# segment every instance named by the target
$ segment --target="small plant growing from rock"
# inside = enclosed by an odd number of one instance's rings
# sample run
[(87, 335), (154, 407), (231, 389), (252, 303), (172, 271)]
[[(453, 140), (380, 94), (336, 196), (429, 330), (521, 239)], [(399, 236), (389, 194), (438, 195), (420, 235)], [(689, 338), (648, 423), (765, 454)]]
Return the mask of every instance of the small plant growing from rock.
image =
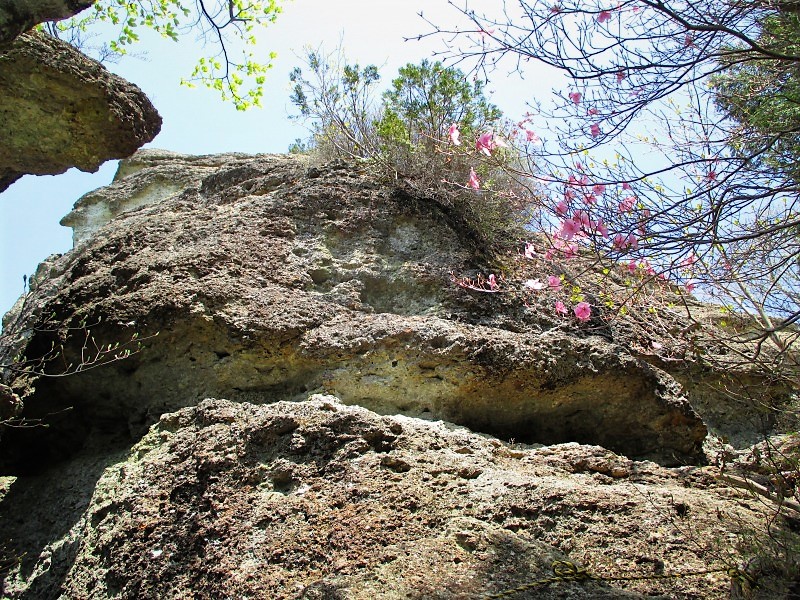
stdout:
[[(55, 314), (50, 314), (33, 327), (26, 325), (30, 316), (28, 302), (31, 292), (26, 292), (18, 305), (7, 316), (0, 338), (0, 437), (4, 427), (28, 427), (46, 424), (38, 420), (32, 421), (21, 416), (25, 398), (34, 392), (33, 381), (41, 377), (52, 378), (66, 377), (124, 360), (142, 351), (144, 341), (159, 334), (142, 337), (136, 331), (123, 341), (99, 343), (91, 329), (101, 324), (99, 320), (90, 324), (84, 319), (74, 326), (58, 319)], [(50, 344), (33, 356), (24, 355), (17, 349), (34, 335), (50, 336)], [(77, 355), (67, 351), (67, 346), (78, 347)]]

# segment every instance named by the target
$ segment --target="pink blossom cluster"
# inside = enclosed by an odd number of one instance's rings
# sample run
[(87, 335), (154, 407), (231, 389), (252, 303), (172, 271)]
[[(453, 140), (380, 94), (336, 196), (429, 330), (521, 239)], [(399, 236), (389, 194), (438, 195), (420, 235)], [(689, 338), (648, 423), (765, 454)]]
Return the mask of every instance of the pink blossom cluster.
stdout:
[[(546, 290), (552, 292), (557, 292), (562, 291), (562, 278), (557, 275), (549, 275), (545, 278), (536, 278), (525, 281), (524, 288), (533, 291), (539, 291)], [(573, 313), (578, 320), (582, 322), (588, 321), (591, 316), (591, 306), (585, 302), (579, 302), (573, 309)], [(569, 312), (567, 307), (562, 300), (557, 300), (554, 305), (556, 313), (560, 315), (567, 315)], [(525, 258), (534, 259), (536, 255), (536, 250), (534, 245), (530, 243), (526, 243), (524, 253)]]
[(542, 140), (535, 132), (528, 128), (531, 121), (530, 113), (527, 113), (525, 119), (517, 123), (513, 134), (521, 134), (525, 142), (535, 144), (539, 144)]
[(479, 136), (476, 142), (476, 150), (483, 153), (487, 156), (491, 156), (493, 151), (501, 147), (507, 147), (506, 142), (491, 132), (486, 132)]
[[(555, 204), (554, 212), (559, 217), (550, 246), (544, 253), (545, 260), (570, 259), (578, 256), (580, 240), (591, 239), (596, 243), (602, 240), (610, 240), (609, 249), (621, 253), (637, 252), (640, 248), (641, 236), (646, 236), (646, 226), (651, 216), (650, 211), (642, 207), (637, 210), (639, 202), (629, 182), (621, 182), (621, 191), (616, 208), (623, 222), (628, 222), (635, 211), (638, 221), (636, 232), (624, 231), (610, 235), (607, 223), (597, 213), (596, 207), (607, 192), (607, 183), (592, 182), (581, 163), (577, 162), (575, 166), (576, 171), (568, 177), (562, 199)], [(475, 150), (490, 157), (498, 148), (507, 147), (507, 143), (492, 132), (486, 132), (479, 135), (475, 142)], [(630, 274), (667, 279), (667, 272), (659, 272), (645, 259), (628, 261), (626, 269)], [(529, 279), (522, 285), (529, 291), (560, 291), (561, 279), (553, 274), (543, 279)], [(494, 274), (485, 279), (479, 278), (476, 282), (465, 279), (455, 281), (459, 286), (479, 291), (497, 292), (501, 289)], [(525, 118), (516, 124), (511, 134), (528, 143), (541, 143), (539, 136), (529, 128), (531, 116), (527, 113)], [(591, 305), (585, 302), (578, 302), (573, 309), (574, 316), (582, 322), (591, 318)], [(450, 126), (448, 133), (450, 144), (461, 145), (459, 126), (455, 123)], [(482, 183), (475, 170), (471, 167), (467, 187), (479, 190)], [(583, 101), (583, 95), (578, 90), (568, 93), (569, 100), (577, 106)], [(560, 300), (554, 305), (558, 314), (570, 314), (567, 306)], [(610, 11), (601, 11), (597, 18), (600, 24), (612, 19)], [(697, 259), (693, 254), (680, 263), (681, 267), (690, 268)], [(532, 260), (535, 256), (533, 244), (526, 244), (524, 255)], [(594, 138), (602, 133), (599, 124), (595, 123), (590, 126), (590, 133)], [(620, 70), (616, 75), (618, 82), (623, 82), (626, 74)], [(685, 290), (691, 293), (695, 287), (695, 283), (686, 283)], [(610, 203), (605, 199), (601, 206), (610, 213)], [(710, 171), (707, 176), (712, 181), (716, 176), (716, 172)], [(589, 108), (588, 115), (597, 114), (597, 109)]]
[(556, 235), (561, 239), (565, 241), (569, 241), (576, 237), (580, 237), (584, 235), (591, 235), (595, 234), (599, 235), (604, 239), (608, 239), (609, 235), (608, 230), (602, 218), (592, 219), (587, 211), (582, 209), (574, 211), (572, 218), (563, 220)]
[[(475, 144), (475, 150), (489, 157), (499, 148), (504, 148), (508, 147), (506, 141), (492, 132), (484, 132), (477, 137)], [(541, 143), (541, 139), (535, 132), (527, 127), (531, 120), (529, 116), (524, 120), (517, 123), (513, 133), (522, 135), (525, 142), (535, 144)], [(449, 144), (456, 146), (461, 145), (461, 133), (456, 123), (449, 125), (448, 134)], [(482, 182), (473, 168), (471, 167), (467, 187), (477, 190), (480, 189)]]

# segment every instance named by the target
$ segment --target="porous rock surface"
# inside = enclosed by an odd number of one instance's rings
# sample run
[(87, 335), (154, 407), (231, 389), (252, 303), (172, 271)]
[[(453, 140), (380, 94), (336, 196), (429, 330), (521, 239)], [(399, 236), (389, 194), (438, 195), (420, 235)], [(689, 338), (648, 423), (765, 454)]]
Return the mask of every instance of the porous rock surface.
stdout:
[[(76, 231), (76, 249), (42, 264), (28, 293), (5, 318), (0, 365), (24, 355), (36, 373), (4, 370), (9, 410), (28, 427), (4, 428), (0, 444), (0, 566), (4, 595), (13, 598), (473, 598), (550, 576), (553, 560), (568, 560), (600, 577), (658, 575), (744, 565), (737, 535), (763, 521), (762, 506), (716, 480), (702, 448), (707, 428), (671, 375), (633, 355), (600, 328), (567, 326), (535, 311), (513, 311), (498, 294), (477, 294), (450, 284), (450, 273), (486, 272), (480, 237), (438, 197), (383, 184), (356, 165), (313, 166), (298, 157), (229, 155), (193, 157), (143, 150), (122, 164), (116, 182), (81, 199), (66, 220)], [(557, 583), (518, 593), (515, 598), (726, 598), (732, 585), (728, 575), (717, 571), (691, 578)]]
[(127, 157), (156, 136), (161, 126), (161, 119), (153, 105), (138, 87), (109, 72), (98, 62), (84, 55), (65, 42), (40, 33), (32, 32), (21, 35), (6, 48), (0, 48), (0, 163), (0, 193), (24, 174), (60, 174), (72, 167), (94, 173), (104, 161)]
[[(125, 457), (86, 451), (61, 472), (38, 475), (7, 495), (0, 512), (15, 553), (28, 552), (5, 579), (6, 597), (65, 598), (477, 599), (550, 576), (553, 561), (567, 560), (599, 577), (653, 576), (724, 568), (730, 525), (755, 521), (759, 509), (716, 481), (709, 467), (666, 469), (650, 462), (635, 462), (599, 447), (568, 444), (536, 448), (510, 445), (451, 425), (401, 416), (381, 416), (362, 408), (343, 405), (335, 397), (319, 395), (304, 401), (260, 405), (208, 399), (195, 406), (165, 415)], [(727, 598), (732, 584), (724, 571), (692, 577), (624, 582), (559, 582), (508, 596), (520, 599)]]
[[(567, 331), (535, 319), (513, 321), (492, 301), (477, 303), (470, 293), (450, 284), (449, 272), (473, 269), (477, 250), (471, 246), (468, 229), (433, 199), (416, 198), (343, 164), (320, 170), (290, 156), (242, 156), (186, 157), (147, 151), (124, 164), (119, 181), (82, 199), (64, 220), (76, 229), (77, 249), (49, 264), (23, 311), (94, 324), (91, 337), (101, 344), (129, 341), (133, 333), (144, 339), (145, 350), (121, 362), (74, 377), (39, 381), (27, 417), (38, 418), (69, 408), (73, 431), (88, 419), (121, 420), (140, 433), (161, 414), (212, 396), (245, 401), (268, 395), (286, 400), (321, 391), (376, 411), (439, 418), (518, 441), (548, 443), (573, 441), (598, 444), (634, 458), (675, 465), (700, 460), (706, 429), (673, 379), (604, 337)], [(85, 336), (75, 336), (63, 353), (73, 365), (85, 360)], [(29, 359), (38, 347), (51, 347), (47, 331), (26, 340)]]

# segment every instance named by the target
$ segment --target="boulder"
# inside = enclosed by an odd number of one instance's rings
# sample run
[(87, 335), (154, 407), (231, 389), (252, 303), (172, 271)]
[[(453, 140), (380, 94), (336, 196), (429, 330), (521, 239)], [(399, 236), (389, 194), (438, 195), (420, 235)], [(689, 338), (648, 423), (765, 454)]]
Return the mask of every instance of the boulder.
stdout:
[[(20, 558), (5, 576), (4, 598), (140, 598), (403, 599), (463, 600), (495, 597), (557, 599), (728, 598), (733, 585), (724, 555), (736, 545), (738, 528), (763, 519), (760, 505), (743, 503), (738, 493), (730, 494), (708, 468), (665, 469), (651, 462), (635, 462), (599, 447), (567, 444), (544, 447), (512, 445), (452, 425), (401, 416), (380, 416), (360, 407), (344, 405), (333, 396), (317, 395), (301, 401), (257, 405), (210, 399), (164, 416), (128, 454), (114, 454), (114, 444), (94, 444), (65, 468), (14, 481), (0, 506), (9, 554)], [(551, 580), (555, 561), (566, 561), (600, 580)], [(765, 580), (757, 598), (778, 598), (784, 590)], [(544, 583), (512, 593), (513, 589), (541, 579)]]
[[(755, 449), (738, 453), (707, 434), (703, 413), (740, 434), (733, 411), (713, 412), (717, 397), (677, 383), (677, 358), (639, 355), (621, 320), (607, 328), (600, 319), (578, 324), (506, 294), (482, 293), (453, 284), (453, 274), (484, 275), (498, 268), (472, 222), (456, 211), (443, 190), (423, 192), (375, 177), (362, 163), (315, 165), (302, 157), (234, 154), (193, 157), (148, 149), (121, 163), (115, 182), (82, 198), (64, 221), (75, 229), (75, 249), (42, 263), (26, 294), (5, 318), (0, 347), (2, 418), (14, 418), (0, 438), (0, 594), (5, 598), (274, 598), (279, 599), (466, 598), (789, 598), (798, 564), (781, 540), (792, 542), (791, 466), (762, 470)], [(780, 452), (798, 447), (795, 439), (785, 439)]]
[(32, 32), (21, 35), (0, 52), (0, 129), (0, 193), (24, 174), (60, 174), (72, 167), (89, 172), (95, 172), (104, 161), (128, 157), (137, 149), (154, 138), (160, 130), (162, 120), (154, 107), (138, 87), (107, 71), (100, 63), (87, 57), (67, 43), (41, 33)]

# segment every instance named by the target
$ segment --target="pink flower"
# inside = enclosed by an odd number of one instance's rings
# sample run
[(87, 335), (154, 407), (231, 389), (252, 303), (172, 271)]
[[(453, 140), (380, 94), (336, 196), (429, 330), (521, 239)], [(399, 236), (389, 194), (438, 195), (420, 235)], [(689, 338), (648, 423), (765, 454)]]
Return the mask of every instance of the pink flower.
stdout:
[(597, 203), (597, 198), (593, 193), (589, 193), (584, 196), (584, 202), (588, 205), (593, 205)]
[(568, 94), (570, 100), (576, 105), (580, 103), (582, 96), (583, 95), (579, 92), (575, 91)]
[(685, 289), (687, 293), (691, 294), (694, 289), (695, 289), (696, 285), (696, 284), (690, 282), (685, 285)]
[(588, 175), (583, 174), (580, 179), (576, 178), (574, 175), (570, 175), (568, 181), (568, 185), (579, 186), (586, 186), (588, 183)]
[(647, 259), (642, 259), (644, 260), (640, 261), (638, 266), (643, 269), (644, 269), (647, 275), (651, 276), (655, 275), (655, 271), (653, 267), (652, 267)]
[(600, 126), (596, 123), (595, 123), (591, 125), (590, 129), (590, 133), (591, 137), (595, 138), (601, 135), (601, 131)]
[(562, 301), (556, 301), (555, 305), (555, 309), (556, 313), (560, 314), (565, 315), (569, 312), (568, 311), (566, 307)]
[(593, 187), (593, 192), (596, 194), (600, 195), (604, 193), (606, 188), (607, 187), (603, 184), (595, 184)]
[(694, 46), (694, 40), (692, 35), (687, 33), (684, 40), (684, 47), (686, 48)]
[(680, 263), (680, 266), (685, 267), (689, 267), (694, 264), (697, 260), (696, 254), (692, 253)]
[(526, 135), (526, 141), (532, 143), (537, 144), (541, 142), (541, 140), (538, 135), (534, 132), (526, 129), (525, 131)]
[(624, 72), (622, 71), (620, 71), (616, 73), (616, 78), (618, 83), (622, 82), (625, 78), (626, 76)]
[(568, 202), (573, 201), (576, 197), (576, 193), (575, 191), (571, 189), (567, 189), (564, 194), (564, 200)]
[(499, 147), (507, 147), (505, 141), (499, 138), (495, 137), (493, 133), (489, 132), (480, 135), (476, 142), (476, 150), (477, 150), (483, 153), (487, 156), (491, 156), (492, 151)]
[(578, 256), (578, 252), (579, 250), (577, 244), (558, 238), (553, 239), (553, 247), (546, 251), (545, 256), (545, 260), (552, 260), (559, 251), (563, 254), (564, 259), (570, 259)]
[(638, 230), (641, 235), (645, 235), (646, 231), (647, 219), (651, 218), (651, 213), (649, 209), (645, 209), (641, 211), (642, 218), (639, 223)]
[(548, 286), (554, 291), (559, 291), (561, 288), (561, 280), (559, 276), (551, 275), (548, 278)]
[(635, 250), (638, 248), (638, 240), (634, 235), (630, 234), (626, 236), (620, 233), (618, 233), (613, 240), (613, 246), (615, 250), (623, 251), (628, 249)]
[(611, 18), (611, 13), (608, 11), (602, 10), (597, 17), (597, 22), (602, 24), (603, 23), (607, 21)]
[(573, 219), (568, 219), (563, 222), (559, 230), (558, 235), (564, 240), (571, 240), (574, 236), (580, 232), (581, 226), (580, 222)]
[(595, 108), (591, 108), (587, 110), (587, 114), (591, 116), (598, 114), (598, 110)]
[(601, 217), (593, 224), (596, 232), (601, 235), (604, 239), (608, 239), (609, 235), (608, 230)]
[(592, 222), (587, 212), (583, 210), (577, 210), (573, 215), (572, 220), (577, 223), (581, 225), (585, 229), (590, 229), (592, 225)]
[(591, 315), (591, 307), (588, 303), (584, 302), (580, 302), (574, 307), (573, 311), (576, 317), (579, 321), (584, 322), (589, 320)]
[(638, 266), (635, 260), (631, 260), (626, 269), (630, 272), (628, 273), (634, 274), (636, 271)]
[(536, 291), (544, 289), (546, 285), (538, 279), (533, 279), (525, 281), (524, 287)]
[(525, 245), (524, 254), (525, 258), (532, 259), (536, 258), (535, 257), (535, 249), (534, 245), (530, 243), (526, 243)]
[(576, 243), (569, 242), (563, 245), (561, 249), (564, 256), (564, 259), (568, 260), (574, 258), (578, 256), (578, 247)]
[(716, 180), (717, 174), (715, 170), (710, 170), (707, 175), (707, 179), (710, 181), (712, 181)]
[(632, 189), (629, 183), (625, 182), (623, 183), (622, 184), (622, 189), (625, 190), (630, 190)]
[(473, 168), (471, 168), (469, 177), (468, 186), (469, 187), (476, 190), (480, 188), (480, 181), (475, 172)]
[(628, 196), (622, 200), (619, 204), (619, 212), (623, 213), (632, 211), (635, 205), (637, 200), (635, 196)]
[(493, 133), (482, 133), (478, 138), (476, 142), (476, 150), (482, 152), (487, 156), (491, 156), (491, 151), (494, 147), (492, 137), (493, 139)]
[(557, 204), (555, 209), (556, 213), (557, 214), (561, 216), (566, 215), (569, 209), (568, 204), (564, 199)]
[(454, 145), (460, 145), (460, 132), (458, 128), (457, 124), (453, 123), (449, 128), (449, 136), (450, 142)]
[(495, 290), (497, 287), (497, 283), (496, 278), (494, 274), (490, 274), (488, 280), (490, 290)]

